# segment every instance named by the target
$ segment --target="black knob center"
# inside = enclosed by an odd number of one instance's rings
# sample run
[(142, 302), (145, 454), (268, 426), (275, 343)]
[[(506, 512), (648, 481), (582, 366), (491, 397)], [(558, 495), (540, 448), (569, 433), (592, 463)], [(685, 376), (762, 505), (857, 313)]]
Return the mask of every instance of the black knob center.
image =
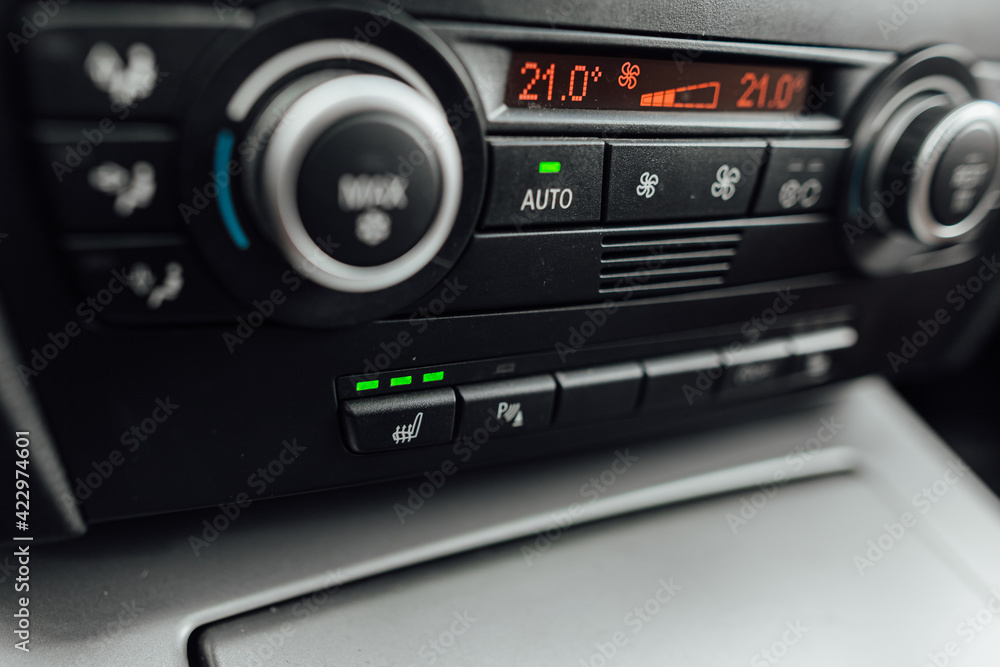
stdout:
[(297, 201), (303, 224), (310, 236), (325, 253), (342, 263), (355, 266), (377, 266), (395, 260), (414, 247), (427, 232), (439, 207), (441, 195), (441, 168), (430, 138), (415, 125), (403, 117), (389, 113), (354, 115), (337, 123), (322, 134), (308, 152), (302, 163), (297, 184)]
[(992, 182), (997, 165), (998, 149), (998, 137), (993, 127), (980, 121), (964, 128), (948, 145), (942, 154), (931, 183), (930, 195), (931, 209), (936, 220), (943, 225), (951, 226), (959, 223), (971, 213), (986, 194), (988, 185)]

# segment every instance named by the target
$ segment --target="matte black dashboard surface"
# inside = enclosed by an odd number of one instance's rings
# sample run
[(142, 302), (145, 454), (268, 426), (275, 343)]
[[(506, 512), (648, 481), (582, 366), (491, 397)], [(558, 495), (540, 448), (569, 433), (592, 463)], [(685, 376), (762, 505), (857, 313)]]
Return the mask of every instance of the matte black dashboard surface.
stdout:
[(419, 16), (453, 18), (556, 27), (574, 27), (670, 36), (680, 36), (907, 51), (934, 42), (950, 42), (963, 45), (986, 58), (1000, 58), (1000, 48), (992, 28), (1000, 16), (1000, 7), (989, 0), (967, 0), (960, 2), (869, 0), (824, 0), (787, 2), (780, 0), (747, 1), (743, 0), (641, 0), (611, 3), (600, 0), (559, 0), (550, 3), (527, 0), (504, 2), (453, 0), (413, 0), (410, 9)]

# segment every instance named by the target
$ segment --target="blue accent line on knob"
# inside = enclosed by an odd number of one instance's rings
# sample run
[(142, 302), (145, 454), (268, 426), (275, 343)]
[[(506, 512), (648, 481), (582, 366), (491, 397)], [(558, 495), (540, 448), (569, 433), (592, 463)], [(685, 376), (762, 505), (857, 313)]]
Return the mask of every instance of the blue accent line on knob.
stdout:
[(218, 207), (227, 231), (238, 248), (244, 250), (249, 247), (250, 242), (237, 216), (233, 202), (230, 184), (230, 178), (220, 179), (218, 174), (229, 174), (229, 165), (235, 140), (232, 132), (224, 128), (218, 135), (215, 149), (213, 165), (218, 192), (217, 201)]

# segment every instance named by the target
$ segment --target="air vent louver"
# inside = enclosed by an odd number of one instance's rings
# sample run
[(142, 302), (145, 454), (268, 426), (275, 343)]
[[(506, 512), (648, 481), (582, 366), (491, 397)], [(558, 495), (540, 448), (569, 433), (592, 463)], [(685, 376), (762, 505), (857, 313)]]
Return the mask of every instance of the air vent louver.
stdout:
[(606, 234), (602, 241), (600, 288), (601, 294), (617, 294), (639, 291), (688, 291), (716, 287), (723, 284), (742, 236), (739, 229), (696, 230), (686, 229), (674, 231), (659, 230), (647, 232), (632, 231)]

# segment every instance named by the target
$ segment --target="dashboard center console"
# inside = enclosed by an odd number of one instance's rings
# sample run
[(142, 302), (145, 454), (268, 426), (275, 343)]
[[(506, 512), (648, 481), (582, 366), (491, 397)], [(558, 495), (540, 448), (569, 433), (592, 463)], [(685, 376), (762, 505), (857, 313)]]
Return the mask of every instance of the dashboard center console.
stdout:
[[(60, 501), (95, 521), (364, 483), (545, 455), (697, 428), (767, 395), (883, 370), (918, 372), (961, 340), (944, 322), (972, 317), (971, 301), (989, 278), (997, 234), (992, 218), (1000, 187), (1000, 109), (984, 85), (986, 69), (970, 51), (944, 44), (908, 52), (672, 37), (411, 16), (399, 6), (371, 10), (325, 3), (287, 2), (231, 7), (145, 3), (114, 5), (81, 1), (61, 9), (8, 65), (27, 92), (20, 104), (25, 191), (37, 195), (16, 224), (49, 300), (43, 317), (24, 321), (17, 295), (10, 305), (24, 360), (17, 373), (46, 406), (73, 487)], [(147, 430), (154, 408), (165, 399), (179, 408)], [(0, 269), (9, 281), (27, 266), (17, 259)]]

